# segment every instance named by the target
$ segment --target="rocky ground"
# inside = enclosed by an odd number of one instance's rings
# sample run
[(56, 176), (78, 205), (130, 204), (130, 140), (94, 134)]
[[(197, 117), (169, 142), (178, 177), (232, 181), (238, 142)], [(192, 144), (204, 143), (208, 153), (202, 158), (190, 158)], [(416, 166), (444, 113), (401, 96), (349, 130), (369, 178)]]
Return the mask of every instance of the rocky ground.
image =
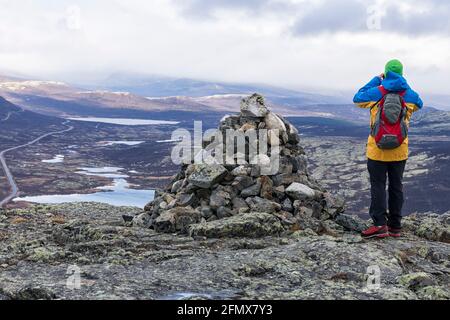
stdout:
[[(440, 215), (430, 213), (410, 216), (404, 219), (404, 233), (401, 239), (363, 240), (359, 233), (370, 224), (357, 216), (345, 214), (343, 201), (329, 192), (308, 170), (305, 150), (299, 144), (300, 137), (295, 127), (286, 120), (267, 109), (262, 96), (254, 95), (242, 101), (241, 114), (226, 117), (220, 123), (217, 140), (230, 129), (249, 134), (244, 154), (233, 148), (233, 158), (245, 159), (249, 163), (231, 164), (185, 164), (167, 188), (157, 191), (154, 200), (143, 210), (88, 203), (51, 206), (37, 205), (0, 211), (0, 299), (450, 299), (450, 224), (450, 212)], [(249, 150), (255, 150), (255, 141), (263, 142), (268, 137), (270, 156), (258, 153), (257, 159), (270, 160), (253, 163)], [(346, 164), (346, 155), (324, 164), (330, 168), (337, 162), (348, 171), (337, 170), (336, 182), (348, 180), (342, 175), (355, 175)], [(219, 160), (223, 154), (216, 150), (212, 142), (204, 141), (204, 152), (212, 149)], [(275, 158), (279, 148), (279, 167)], [(277, 171), (267, 170), (277, 165)], [(331, 155), (321, 155), (326, 160)], [(321, 178), (319, 170), (315, 176)], [(350, 152), (349, 157), (357, 156)]]
[[(308, 228), (288, 234), (259, 238), (250, 238), (256, 231), (274, 227), (269, 218), (263, 219), (258, 214), (254, 220), (242, 214), (240, 222), (229, 218), (219, 220), (212, 230), (223, 230), (224, 225), (238, 234), (244, 230), (254, 230), (243, 237), (212, 239), (170, 234), (159, 234), (152, 230), (130, 226), (130, 217), (139, 214), (139, 209), (114, 207), (92, 203), (49, 206), (37, 205), (29, 208), (0, 211), (0, 299), (239, 299), (449, 299), (450, 213), (440, 215), (426, 214), (405, 218), (405, 235), (402, 239), (362, 240), (357, 231), (366, 223), (353, 216), (340, 215), (336, 221), (327, 221), (319, 235)], [(370, 266), (380, 269), (381, 285), (379, 289), (367, 288), (367, 279), (371, 272)], [(79, 289), (66, 285), (75, 267), (80, 270), (81, 284)]]

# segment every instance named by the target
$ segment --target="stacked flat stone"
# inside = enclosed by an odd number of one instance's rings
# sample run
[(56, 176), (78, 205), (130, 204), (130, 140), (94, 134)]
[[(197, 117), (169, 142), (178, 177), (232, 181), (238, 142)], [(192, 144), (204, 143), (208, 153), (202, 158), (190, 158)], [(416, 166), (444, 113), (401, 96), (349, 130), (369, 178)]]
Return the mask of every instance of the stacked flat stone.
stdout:
[[(256, 164), (225, 164), (195, 164), (183, 165), (180, 171), (166, 189), (156, 191), (154, 200), (147, 205), (144, 213), (134, 219), (134, 224), (154, 229), (159, 232), (172, 233), (188, 233), (192, 236), (221, 237), (228, 236), (246, 236), (251, 237), (293, 232), (298, 230), (309, 229), (318, 233), (323, 226), (323, 222), (334, 218), (343, 211), (343, 201), (332, 196), (309, 174), (307, 167), (307, 159), (303, 148), (299, 145), (300, 137), (297, 129), (281, 116), (271, 112), (266, 106), (264, 98), (257, 94), (242, 100), (240, 114), (225, 117), (220, 123), (219, 130), (224, 133), (229, 129), (245, 132), (253, 129), (258, 134), (261, 129), (278, 130), (279, 160), (279, 171), (272, 175), (262, 175), (260, 166)], [(204, 143), (204, 148), (208, 149), (208, 143)]]

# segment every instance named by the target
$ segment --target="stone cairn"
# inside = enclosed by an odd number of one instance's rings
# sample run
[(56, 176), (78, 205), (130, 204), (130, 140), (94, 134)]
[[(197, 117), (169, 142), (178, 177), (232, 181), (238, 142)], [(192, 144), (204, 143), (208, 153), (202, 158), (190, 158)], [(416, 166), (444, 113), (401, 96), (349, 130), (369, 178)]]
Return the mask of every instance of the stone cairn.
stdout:
[[(155, 199), (146, 206), (144, 213), (135, 217), (132, 224), (143, 227), (152, 228), (158, 232), (171, 233), (187, 233), (194, 237), (256, 237), (270, 235), (278, 235), (303, 230), (320, 233), (327, 221), (334, 220), (343, 210), (343, 200), (334, 197), (320, 186), (318, 182), (308, 173), (306, 156), (303, 148), (299, 145), (300, 137), (297, 129), (281, 116), (269, 111), (262, 96), (255, 94), (242, 100), (240, 114), (225, 117), (221, 122), (218, 130), (224, 134), (229, 129), (247, 133), (254, 130), (257, 134), (261, 129), (276, 130), (278, 135), (279, 169), (273, 175), (263, 175), (259, 164), (243, 164), (184, 164), (167, 189), (155, 191)], [(210, 142), (204, 142), (203, 148), (207, 149)]]

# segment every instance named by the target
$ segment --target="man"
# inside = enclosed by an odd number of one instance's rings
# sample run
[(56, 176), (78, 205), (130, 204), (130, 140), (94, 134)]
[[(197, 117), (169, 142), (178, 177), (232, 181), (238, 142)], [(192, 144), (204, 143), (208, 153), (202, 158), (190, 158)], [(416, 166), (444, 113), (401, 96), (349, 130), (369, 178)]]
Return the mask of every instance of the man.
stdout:
[[(423, 107), (423, 103), (418, 94), (411, 89), (403, 75), (403, 64), (397, 60), (390, 60), (385, 67), (385, 73), (374, 78), (355, 95), (354, 102), (359, 107), (371, 110), (371, 133), (368, 139), (367, 147), (368, 169), (370, 175), (371, 191), (371, 199), (370, 214), (375, 225), (362, 232), (363, 237), (370, 238), (401, 237), (401, 230), (402, 208), (404, 203), (403, 188), (403, 175), (408, 155), (408, 137), (407, 132), (412, 114)], [(386, 196), (386, 186), (387, 178), (389, 182), (388, 193), (389, 193), (388, 206)]]

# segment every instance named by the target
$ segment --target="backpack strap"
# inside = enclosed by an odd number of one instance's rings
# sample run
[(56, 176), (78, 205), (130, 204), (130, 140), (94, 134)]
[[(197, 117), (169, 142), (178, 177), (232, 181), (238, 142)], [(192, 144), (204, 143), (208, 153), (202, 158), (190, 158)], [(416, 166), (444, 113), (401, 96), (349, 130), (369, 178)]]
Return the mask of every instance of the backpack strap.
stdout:
[(389, 93), (389, 91), (382, 85), (378, 87), (379, 91), (381, 92), (383, 97)]
[(382, 95), (382, 97), (379, 101), (378, 100), (376, 104), (371, 107), (371, 110), (376, 106), (382, 105), (384, 101), (385, 96), (390, 92), (385, 88), (384, 87), (383, 85), (380, 85), (378, 88)]

